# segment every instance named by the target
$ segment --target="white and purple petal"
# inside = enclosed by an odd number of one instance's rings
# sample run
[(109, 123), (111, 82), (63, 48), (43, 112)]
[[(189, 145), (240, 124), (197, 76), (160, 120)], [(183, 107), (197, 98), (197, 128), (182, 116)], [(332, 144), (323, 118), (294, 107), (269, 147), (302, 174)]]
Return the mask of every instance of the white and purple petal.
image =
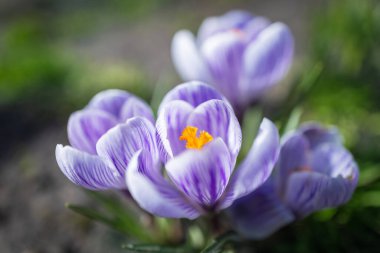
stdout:
[(192, 82), (187, 82), (179, 85), (174, 88), (166, 94), (162, 101), (158, 110), (159, 115), (165, 104), (175, 100), (181, 100), (190, 104), (191, 106), (196, 107), (201, 104), (209, 100), (215, 99), (219, 100), (223, 100), (228, 103), (228, 101), (213, 87), (202, 82), (196, 81), (190, 81)]
[(350, 184), (351, 182), (353, 189), (356, 185), (358, 180), (358, 168), (350, 152), (340, 145), (332, 144), (325, 144), (317, 147), (312, 156), (311, 161), (311, 166), (312, 170), (329, 176), (334, 178), (340, 176), (346, 179)]
[(220, 204), (219, 210), (225, 208), (231, 205), (233, 201), (250, 193), (263, 184), (271, 174), (274, 166), (279, 156), (280, 148), (279, 134), (275, 125), (268, 119), (264, 118), (260, 126), (259, 131), (246, 158), (241, 163), (232, 176), (231, 180), (223, 200)]
[(205, 82), (209, 81), (209, 74), (201, 57), (195, 41), (194, 35), (190, 31), (186, 30), (181, 30), (176, 33), (173, 38), (171, 48), (171, 53), (173, 62), (176, 69), (179, 74), (184, 81), (189, 81), (194, 80), (205, 81)]
[(222, 139), (218, 138), (208, 144), (200, 150), (188, 150), (168, 161), (166, 165), (166, 171), (169, 177), (177, 187), (179, 189), (186, 195), (188, 199), (197, 203), (206, 209), (212, 209), (223, 193), (227, 185), (233, 169), (233, 165), (229, 153), (229, 151)]
[(119, 119), (122, 123), (129, 119), (135, 117), (140, 117), (148, 119), (150, 122), (154, 124), (154, 118), (152, 110), (148, 104), (144, 101), (134, 96), (131, 96), (122, 106), (122, 107), (120, 111)]
[(342, 138), (337, 128), (334, 127), (326, 128), (317, 123), (316, 123), (310, 122), (312, 123), (306, 123), (301, 126), (300, 127), (298, 131), (299, 132), (303, 134), (308, 141), (311, 149), (313, 149), (323, 144), (335, 144), (339, 145), (342, 144)]
[(263, 17), (260, 17), (258, 16), (248, 22), (245, 26), (243, 31), (245, 34), (247, 43), (251, 42), (256, 39), (259, 34), (266, 28), (271, 24), (269, 20)]
[(111, 114), (114, 116), (118, 119), (119, 119), (120, 113), (124, 103), (132, 96), (131, 94), (125, 91), (116, 89), (111, 89), (109, 90), (101, 91), (92, 98), (87, 107), (88, 108), (102, 110)]
[(187, 125), (187, 120), (190, 114), (194, 109), (190, 104), (180, 100), (175, 100), (165, 104), (159, 114), (157, 120), (156, 125), (158, 141), (158, 144), (160, 148), (160, 155), (163, 162), (166, 162), (167, 160), (172, 158), (185, 150), (185, 142), (178, 140)]
[(97, 109), (87, 109), (75, 112), (70, 116), (68, 123), (68, 129), (67, 127), (69, 141), (72, 146), (78, 149), (92, 154), (96, 154), (96, 144), (99, 138), (111, 128), (115, 126), (118, 122), (116, 118), (112, 115), (104, 111)]
[(125, 124), (119, 124), (110, 130), (100, 138), (96, 146), (97, 152), (99, 156), (104, 158), (108, 162), (109, 166), (113, 166), (123, 177), (131, 159), (135, 154), (136, 152), (142, 149), (149, 153), (153, 161), (158, 162), (159, 157), (156, 140), (156, 132), (154, 127), (151, 122), (144, 118), (138, 117), (129, 119)]
[(285, 195), (284, 200), (287, 205), (296, 214), (298, 218), (302, 218), (313, 212), (326, 208), (336, 207), (348, 201), (351, 196), (353, 189), (346, 179), (341, 176), (333, 178), (326, 175), (314, 172), (298, 172), (292, 174), (289, 178)]
[(244, 33), (233, 31), (226, 31), (213, 36), (208, 39), (202, 44), (201, 53), (206, 65), (212, 79), (211, 84), (213, 85), (227, 97), (231, 103), (235, 105), (239, 103), (240, 95), (236, 91), (239, 87), (239, 82), (242, 66), (242, 58), (245, 48)]
[(259, 96), (265, 90), (282, 79), (290, 68), (293, 57), (294, 43), (292, 35), (288, 27), (281, 23), (274, 23), (258, 34), (256, 39), (251, 42), (247, 47), (243, 57), (243, 79), (241, 85), (240, 94), (244, 100), (250, 100)]
[(310, 148), (308, 140), (305, 138), (303, 134), (296, 131), (297, 132), (290, 133), (283, 138), (283, 145), (282, 143), (279, 159), (273, 176), (277, 189), (278, 193), (283, 193), (285, 189), (287, 180), (290, 174), (297, 171), (307, 170), (311, 170), (310, 157)]
[(57, 162), (61, 170), (65, 175), (68, 178), (74, 183), (83, 187), (93, 190), (104, 190), (113, 188), (116, 189), (120, 189), (125, 188), (125, 183), (123, 177), (115, 170), (107, 166), (105, 162), (100, 158), (98, 156), (89, 154), (75, 149), (69, 146), (57, 145), (55, 154)]
[(205, 40), (211, 36), (221, 32), (233, 29), (243, 29), (245, 26), (253, 17), (249, 12), (240, 10), (234, 10), (228, 12), (221, 16), (210, 17), (204, 20), (200, 27), (197, 35), (198, 37), (198, 45), (202, 44)]
[(186, 199), (173, 185), (166, 181), (160, 173), (160, 169), (157, 164), (154, 164), (149, 154), (141, 150), (132, 157), (132, 158), (128, 166), (126, 177), (127, 186), (131, 194), (138, 204), (145, 210), (155, 215), (170, 218), (182, 218), (195, 219), (203, 213), (187, 201)]

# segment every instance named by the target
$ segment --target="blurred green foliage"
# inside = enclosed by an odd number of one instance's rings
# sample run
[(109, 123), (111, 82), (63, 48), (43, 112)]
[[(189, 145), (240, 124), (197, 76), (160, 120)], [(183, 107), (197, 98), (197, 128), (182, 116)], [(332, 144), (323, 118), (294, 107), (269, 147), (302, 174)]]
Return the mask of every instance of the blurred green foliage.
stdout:
[(68, 65), (63, 56), (50, 45), (48, 32), (44, 31), (43, 26), (38, 19), (27, 19), (20, 20), (5, 28), (5, 31), (1, 37), (0, 52), (0, 106), (17, 102), (17, 101), (40, 96), (41, 92), (45, 94), (44, 90), (49, 89), (49, 92), (62, 88), (68, 69)]

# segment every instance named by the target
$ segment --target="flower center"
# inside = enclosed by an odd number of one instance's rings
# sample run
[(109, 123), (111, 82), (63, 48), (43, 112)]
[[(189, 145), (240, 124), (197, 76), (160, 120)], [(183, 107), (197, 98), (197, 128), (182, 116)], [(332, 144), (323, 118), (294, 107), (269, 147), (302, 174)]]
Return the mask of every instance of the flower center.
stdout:
[(180, 137), (179, 136), (179, 140), (184, 141), (182, 140), (187, 141), (186, 146), (187, 149), (201, 149), (204, 145), (213, 140), (213, 137), (206, 131), (201, 131), (199, 137), (197, 135), (198, 128), (196, 127), (191, 126), (187, 126), (183, 131)]

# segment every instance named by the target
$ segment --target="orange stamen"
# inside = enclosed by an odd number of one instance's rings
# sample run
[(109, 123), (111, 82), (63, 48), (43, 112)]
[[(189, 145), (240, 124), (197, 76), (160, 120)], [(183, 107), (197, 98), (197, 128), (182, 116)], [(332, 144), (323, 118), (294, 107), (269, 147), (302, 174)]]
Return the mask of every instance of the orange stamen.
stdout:
[(187, 149), (200, 149), (205, 145), (211, 141), (213, 140), (213, 138), (209, 133), (205, 131), (201, 131), (199, 137), (197, 135), (198, 127), (188, 126), (183, 130), (181, 137), (180, 135), (179, 140), (183, 140), (187, 141), (186, 146)]

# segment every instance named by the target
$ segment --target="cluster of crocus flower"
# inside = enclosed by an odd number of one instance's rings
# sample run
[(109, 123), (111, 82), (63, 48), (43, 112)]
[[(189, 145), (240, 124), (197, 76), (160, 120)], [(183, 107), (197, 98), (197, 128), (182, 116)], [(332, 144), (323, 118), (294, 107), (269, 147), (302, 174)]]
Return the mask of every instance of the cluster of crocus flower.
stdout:
[(272, 23), (266, 18), (252, 15), (244, 11), (231, 11), (219, 17), (210, 17), (204, 20), (198, 31), (197, 38), (188, 30), (181, 30), (176, 33), (172, 42), (172, 58), (177, 71), (184, 80), (201, 80), (214, 86), (229, 100), (238, 114), (242, 113), (247, 106), (255, 102), (266, 91), (281, 80), (288, 71), (293, 58), (294, 44), (292, 35), (288, 27), (280, 22)]
[[(327, 129), (315, 124), (306, 125), (285, 136), (281, 144), (277, 128), (269, 119), (263, 118), (258, 132), (246, 157), (236, 164), (242, 141), (242, 133), (238, 119), (249, 105), (285, 75), (290, 66), (293, 55), (293, 38), (288, 28), (282, 23), (271, 24), (267, 19), (253, 16), (243, 11), (232, 11), (220, 17), (212, 17), (205, 20), (199, 30), (197, 40), (189, 31), (180, 31), (174, 36), (172, 51), (176, 68), (185, 80), (199, 79), (204, 81), (190, 81), (173, 88), (162, 100), (155, 118), (149, 105), (134, 95), (122, 90), (109, 90), (98, 93), (85, 108), (71, 115), (68, 124), (68, 135), (71, 146), (56, 145), (56, 159), (61, 170), (73, 183), (92, 190), (114, 189), (128, 191), (138, 205), (149, 213), (162, 217), (194, 219), (202, 215), (227, 210), (233, 228), (249, 238), (264, 238), (280, 228), (317, 210), (340, 205), (349, 200), (356, 186), (358, 178), (358, 169), (351, 155), (343, 146), (336, 129)], [(208, 81), (213, 87), (203, 82)]]
[[(56, 149), (57, 161), (64, 174), (75, 183), (90, 189), (128, 189), (135, 200), (142, 208), (153, 214), (165, 217), (193, 219), (203, 214), (227, 208), (237, 199), (250, 193), (266, 181), (270, 175), (279, 153), (279, 137), (277, 129), (270, 120), (264, 119), (248, 155), (242, 163), (235, 169), (236, 159), (240, 149), (242, 139), (240, 126), (231, 106), (224, 97), (213, 88), (200, 82), (190, 82), (177, 86), (165, 96), (160, 106), (156, 123), (152, 122), (152, 115), (147, 105), (126, 92), (113, 90), (100, 93), (81, 111), (75, 113), (71, 116), (68, 127), (70, 144), (74, 147), (58, 145)], [(98, 109), (94, 109), (96, 104)]]

